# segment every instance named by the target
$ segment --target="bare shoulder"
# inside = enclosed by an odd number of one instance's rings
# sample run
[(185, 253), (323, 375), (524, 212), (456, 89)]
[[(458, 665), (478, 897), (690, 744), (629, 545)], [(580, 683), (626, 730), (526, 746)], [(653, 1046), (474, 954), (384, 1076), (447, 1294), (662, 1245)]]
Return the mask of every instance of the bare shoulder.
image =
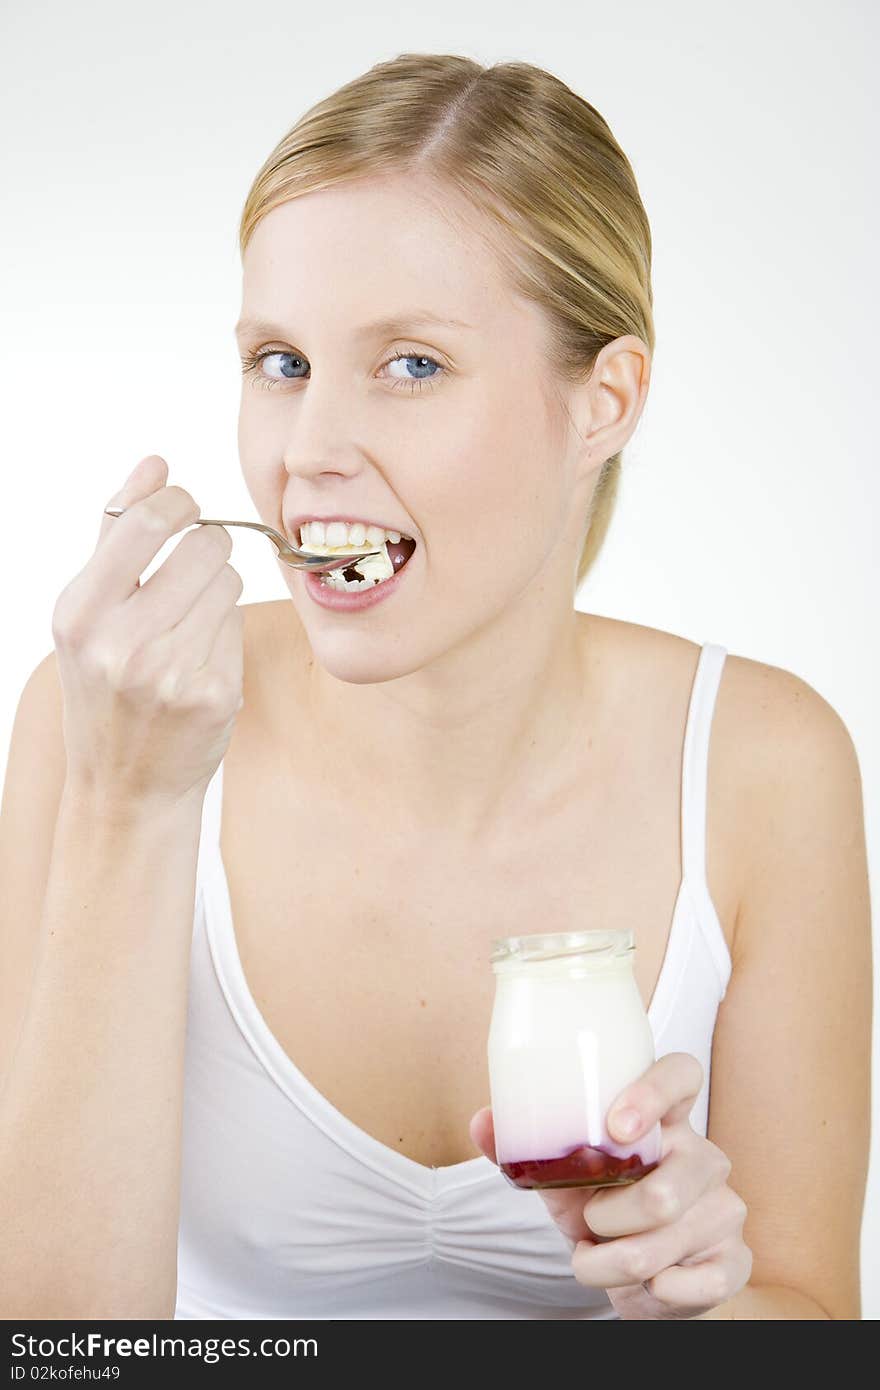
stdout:
[[(789, 770), (794, 756), (815, 767), (833, 759), (852, 768), (855, 758), (852, 738), (840, 714), (821, 693), (795, 672), (728, 651), (716, 698), (712, 730), (712, 754), (719, 760), (729, 755), (731, 776), (739, 783), (777, 781)], [(679, 667), (690, 677), (700, 653), (700, 645), (671, 632), (603, 618), (602, 623), (613, 623), (614, 639), (639, 649), (655, 668), (666, 663), (671, 671)]]
[(736, 712), (740, 733), (755, 740), (756, 746), (768, 752), (775, 748), (782, 754), (805, 742), (818, 747), (830, 745), (842, 752), (852, 745), (852, 739), (841, 716), (821, 693), (800, 676), (790, 670), (738, 655), (729, 654), (726, 661), (723, 687), (719, 691), (719, 707), (723, 699), (727, 708)]
[(819, 832), (819, 825), (830, 818), (853, 825), (861, 815), (861, 777), (856, 749), (847, 725), (833, 705), (802, 677), (790, 670), (740, 656), (729, 655), (725, 664), (725, 676), (718, 694), (718, 715), (728, 746), (737, 753), (730, 761), (731, 788), (740, 801), (745, 861), (753, 865), (764, 846), (777, 840), (782, 818), (786, 820), (793, 834), (799, 825), (803, 836)]
[[(786, 838), (817, 839), (831, 820), (858, 838), (862, 817), (861, 780), (853, 739), (841, 715), (817, 689), (794, 671), (727, 651), (716, 698), (709, 751), (709, 793), (734, 897), (743, 896), (776, 854), (776, 863)], [(659, 710), (668, 691), (667, 709), (679, 708), (696, 668), (701, 646), (668, 631), (589, 616), (593, 633), (614, 652), (614, 663), (640, 677)]]

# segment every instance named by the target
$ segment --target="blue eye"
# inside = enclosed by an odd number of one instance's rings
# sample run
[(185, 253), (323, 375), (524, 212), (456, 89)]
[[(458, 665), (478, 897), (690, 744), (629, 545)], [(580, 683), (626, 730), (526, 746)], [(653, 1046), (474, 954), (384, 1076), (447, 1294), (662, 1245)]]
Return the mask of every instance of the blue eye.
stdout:
[[(395, 361), (414, 362), (420, 364), (426, 363), (439, 368), (440, 372), (444, 370), (442, 366), (429, 356), (412, 352), (398, 352), (383, 365), (389, 365)], [(434, 376), (429, 377), (418, 377), (407, 380), (394, 380), (395, 386), (402, 385), (408, 385), (412, 387), (419, 385), (424, 381), (433, 382)]]
[[(267, 349), (241, 358), (243, 376), (251, 375), (255, 384), (269, 388), (280, 384), (283, 379), (292, 380), (304, 379), (297, 373), (296, 364), (302, 365), (307, 361), (300, 355), (291, 351), (276, 349)], [(414, 349), (396, 351), (382, 366), (388, 366), (395, 361), (413, 362), (419, 364), (416, 370), (425, 371), (425, 364), (438, 370), (429, 377), (420, 376), (393, 380), (392, 385), (396, 389), (402, 386), (414, 390), (427, 383), (432, 386), (436, 375), (447, 369), (433, 358)], [(261, 370), (262, 363), (273, 358), (286, 359), (285, 363), (280, 367), (281, 377), (266, 377)]]

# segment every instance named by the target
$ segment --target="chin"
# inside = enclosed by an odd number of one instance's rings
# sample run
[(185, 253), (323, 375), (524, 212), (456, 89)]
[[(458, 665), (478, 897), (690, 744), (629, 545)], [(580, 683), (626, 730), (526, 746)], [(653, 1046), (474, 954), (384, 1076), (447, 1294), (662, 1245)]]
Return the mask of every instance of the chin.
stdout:
[(400, 678), (420, 669), (424, 663), (415, 653), (395, 649), (394, 644), (383, 642), (381, 650), (370, 649), (370, 642), (360, 643), (348, 636), (311, 632), (306, 626), (306, 634), (315, 660), (331, 677), (349, 684), (364, 685), (380, 683)]

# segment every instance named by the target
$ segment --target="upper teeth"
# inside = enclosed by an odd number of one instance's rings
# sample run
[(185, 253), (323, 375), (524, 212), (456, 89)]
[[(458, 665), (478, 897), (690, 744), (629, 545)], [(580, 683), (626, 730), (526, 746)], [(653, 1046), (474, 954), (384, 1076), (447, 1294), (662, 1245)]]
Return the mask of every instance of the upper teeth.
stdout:
[(366, 545), (377, 548), (387, 541), (397, 544), (401, 539), (401, 533), (360, 522), (335, 521), (327, 523), (320, 521), (311, 521), (300, 526), (301, 549), (322, 553), (329, 549), (344, 548), (362, 548)]

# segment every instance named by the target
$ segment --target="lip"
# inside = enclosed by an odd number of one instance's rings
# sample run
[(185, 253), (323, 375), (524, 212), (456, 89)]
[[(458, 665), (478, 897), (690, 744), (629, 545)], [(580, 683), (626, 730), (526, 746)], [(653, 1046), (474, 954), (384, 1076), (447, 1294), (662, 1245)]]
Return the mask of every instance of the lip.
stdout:
[(351, 592), (337, 591), (322, 584), (319, 577), (315, 572), (303, 572), (303, 579), (306, 591), (311, 599), (323, 608), (344, 612), (353, 612), (370, 608), (384, 601), (397, 591), (405, 573), (411, 566), (415, 557), (415, 551), (406, 562), (391, 578), (368, 589)]
[(351, 513), (327, 515), (304, 513), (288, 518), (284, 518), (284, 526), (288, 535), (295, 543), (299, 545), (298, 537), (299, 529), (304, 523), (312, 521), (319, 521), (325, 524), (338, 521), (347, 522), (353, 521), (360, 522), (366, 526), (374, 525), (384, 530), (395, 531), (414, 540), (417, 539), (397, 524), (367, 520), (361, 517), (352, 517)]

